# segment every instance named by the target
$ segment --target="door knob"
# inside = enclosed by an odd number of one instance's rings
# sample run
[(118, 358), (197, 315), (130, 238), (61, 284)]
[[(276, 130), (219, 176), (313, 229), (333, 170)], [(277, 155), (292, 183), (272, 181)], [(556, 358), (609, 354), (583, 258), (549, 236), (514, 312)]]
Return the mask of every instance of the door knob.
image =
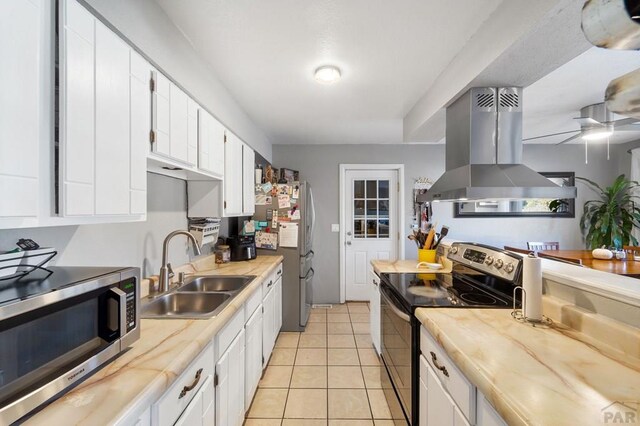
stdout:
[(347, 241), (346, 243), (347, 245), (351, 245), (352, 244), (351, 241)]
[(346, 235), (349, 236), (353, 235), (352, 234), (352, 232), (351, 231), (347, 231)]

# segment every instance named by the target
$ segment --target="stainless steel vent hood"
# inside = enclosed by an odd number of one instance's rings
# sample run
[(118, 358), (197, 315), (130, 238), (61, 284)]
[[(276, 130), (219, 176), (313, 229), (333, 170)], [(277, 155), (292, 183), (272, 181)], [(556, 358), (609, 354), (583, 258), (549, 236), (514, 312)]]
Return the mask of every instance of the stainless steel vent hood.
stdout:
[(448, 201), (511, 200), (534, 198), (566, 199), (576, 197), (576, 187), (560, 187), (535, 171), (522, 164), (522, 88), (511, 87), (507, 88), (475, 88), (471, 89), (446, 109), (446, 171), (432, 186), (426, 193), (419, 197), (419, 201)]

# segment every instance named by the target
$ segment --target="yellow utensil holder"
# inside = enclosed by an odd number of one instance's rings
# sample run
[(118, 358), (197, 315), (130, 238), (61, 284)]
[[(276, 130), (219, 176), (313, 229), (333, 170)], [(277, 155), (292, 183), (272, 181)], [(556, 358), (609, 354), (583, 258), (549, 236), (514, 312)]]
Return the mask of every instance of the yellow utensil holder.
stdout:
[(436, 250), (418, 249), (418, 262), (421, 262), (436, 263)]

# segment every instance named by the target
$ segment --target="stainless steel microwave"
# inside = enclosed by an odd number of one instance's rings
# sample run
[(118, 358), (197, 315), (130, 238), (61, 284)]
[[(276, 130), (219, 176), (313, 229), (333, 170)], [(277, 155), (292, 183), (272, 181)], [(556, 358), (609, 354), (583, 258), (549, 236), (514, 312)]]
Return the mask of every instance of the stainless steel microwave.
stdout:
[(140, 337), (139, 311), (140, 273), (139, 268), (73, 267), (52, 267), (47, 270), (39, 270), (17, 279), (0, 281), (0, 424), (10, 424), (22, 418), (48, 401), (57, 396), (118, 355)]

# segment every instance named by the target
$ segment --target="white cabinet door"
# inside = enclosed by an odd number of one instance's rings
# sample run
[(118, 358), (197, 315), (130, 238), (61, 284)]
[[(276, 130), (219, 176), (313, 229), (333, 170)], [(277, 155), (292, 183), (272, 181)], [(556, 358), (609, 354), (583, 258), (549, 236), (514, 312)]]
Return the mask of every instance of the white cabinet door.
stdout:
[(242, 142), (232, 132), (226, 131), (225, 153), (224, 208), (224, 216), (241, 216), (243, 208), (243, 188), (242, 184), (243, 174), (242, 163), (243, 157)]
[(215, 420), (215, 411), (213, 400), (213, 380), (211, 376), (207, 376), (206, 379), (197, 393), (176, 422), (174, 426), (210, 426), (214, 424)]
[(271, 288), (263, 299), (263, 351), (264, 363), (263, 367), (265, 367), (273, 350), (275, 344), (275, 340), (277, 336), (275, 333), (276, 326), (275, 319), (275, 313), (276, 307), (275, 303), (276, 293), (273, 287)]
[(216, 425), (225, 425), (232, 426), (241, 425), (244, 419), (244, 405), (245, 397), (244, 393), (245, 371), (245, 332), (243, 328), (230, 345), (225, 353), (221, 355), (216, 365), (217, 385), (215, 392), (216, 407), (215, 405), (216, 421)]
[(454, 407), (455, 405), (444, 388), (442, 386), (438, 378), (430, 366), (427, 369), (426, 385), (427, 395), (426, 416), (426, 426), (454, 426)]
[(247, 145), (243, 143), (243, 153), (242, 166), (243, 174), (242, 181), (243, 203), (243, 215), (250, 216), (254, 214), (255, 210), (255, 187), (254, 183), (255, 179), (255, 152)]
[(171, 83), (167, 77), (157, 71), (153, 71), (154, 90), (153, 91), (153, 126), (155, 142), (152, 145), (153, 152), (169, 157), (171, 156), (171, 146), (170, 142), (171, 134)]
[(275, 309), (274, 316), (275, 314), (274, 323), (274, 334), (273, 339), (275, 345), (275, 340), (276, 340), (282, 326), (282, 310), (283, 306), (282, 297), (282, 278), (278, 278), (276, 281), (274, 290), (275, 292)]
[(380, 322), (381, 316), (379, 283), (380, 279), (376, 273), (371, 269), (369, 270), (370, 288), (370, 332), (373, 344), (376, 351), (381, 355), (381, 337)]
[[(95, 215), (124, 215), (130, 212), (130, 89), (130, 47), (102, 23), (97, 20), (95, 30)], [(91, 162), (91, 159), (85, 158), (84, 162)]]
[(198, 140), (199, 156), (198, 167), (217, 176), (224, 177), (224, 138), (225, 130), (224, 126), (205, 110), (200, 108), (198, 112), (198, 118), (199, 136)]
[(131, 91), (130, 102), (130, 174), (131, 178), (130, 187), (130, 214), (146, 214), (147, 185), (146, 160), (149, 149), (151, 125), (151, 94), (149, 88), (149, 83), (152, 69), (149, 63), (132, 50), (130, 60), (130, 87)]
[(199, 106), (194, 100), (189, 97), (187, 104), (187, 162), (192, 165), (197, 165), (198, 161), (198, 112)]
[(263, 355), (262, 350), (263, 320), (262, 305), (260, 305), (248, 320), (245, 325), (245, 369), (245, 412), (249, 409), (254, 394), (257, 388), (262, 373)]
[(188, 137), (188, 109), (189, 97), (178, 87), (174, 84), (170, 82), (170, 156), (174, 159), (187, 163), (189, 162)]
[(38, 213), (39, 148), (40, 98), (40, 32), (41, 28), (39, 3), (27, 1), (1, 1), (0, 6), (0, 50), (4, 59), (0, 71), (0, 149), (0, 214), (0, 218), (9, 217), (35, 217)]
[(477, 396), (477, 409), (476, 426), (506, 426), (507, 424), (486, 399), (486, 398), (478, 389)]
[(64, 88), (61, 92), (61, 135), (60, 154), (61, 162), (60, 179), (62, 183), (61, 194), (61, 208), (63, 216), (93, 215), (95, 211), (94, 205), (95, 147), (94, 143), (95, 133), (95, 72), (94, 68), (95, 60), (94, 51), (95, 19), (89, 12), (74, 0), (69, 0), (64, 3), (65, 18), (63, 52), (63, 63), (61, 79)]

